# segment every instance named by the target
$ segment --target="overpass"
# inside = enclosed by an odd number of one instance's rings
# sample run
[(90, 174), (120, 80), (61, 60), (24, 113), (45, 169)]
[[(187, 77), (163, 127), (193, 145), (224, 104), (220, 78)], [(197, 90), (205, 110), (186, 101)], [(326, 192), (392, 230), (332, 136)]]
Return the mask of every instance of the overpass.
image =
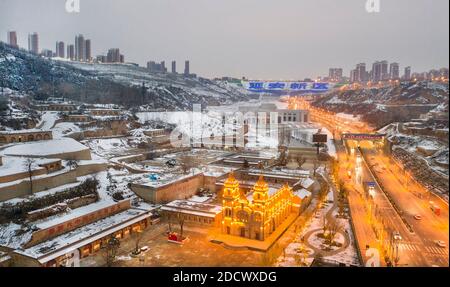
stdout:
[(342, 137), (343, 142), (349, 147), (353, 148), (360, 147), (361, 144), (366, 145), (368, 145), (364, 143), (369, 143), (370, 147), (377, 147), (383, 149), (387, 148), (388, 147), (386, 139), (386, 134), (370, 133), (343, 133), (341, 139)]

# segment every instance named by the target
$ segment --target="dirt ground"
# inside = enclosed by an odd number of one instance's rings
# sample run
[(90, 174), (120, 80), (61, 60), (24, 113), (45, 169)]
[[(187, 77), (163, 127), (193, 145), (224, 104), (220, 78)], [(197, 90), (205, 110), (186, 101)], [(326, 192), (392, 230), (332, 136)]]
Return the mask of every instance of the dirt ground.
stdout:
[[(190, 239), (182, 245), (168, 242), (166, 234), (167, 226), (165, 223), (152, 226), (144, 232), (139, 246), (148, 246), (149, 250), (142, 254), (137, 258), (130, 257), (130, 253), (133, 249), (135, 245), (135, 241), (130, 238), (121, 241), (121, 245), (117, 256), (117, 260), (114, 266), (121, 267), (224, 267), (237, 267), (244, 266), (249, 267), (266, 265), (268, 259), (266, 255), (260, 252), (247, 250), (231, 250), (217, 244), (209, 242), (207, 234), (207, 227), (185, 226), (184, 234)], [(82, 266), (105, 266), (105, 256), (102, 250), (96, 254), (83, 259), (81, 263)]]

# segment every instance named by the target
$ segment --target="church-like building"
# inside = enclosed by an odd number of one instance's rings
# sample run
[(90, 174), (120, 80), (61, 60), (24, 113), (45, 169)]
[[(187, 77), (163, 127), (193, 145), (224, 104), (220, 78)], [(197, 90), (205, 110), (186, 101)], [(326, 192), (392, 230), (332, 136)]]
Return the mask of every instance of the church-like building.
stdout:
[(222, 232), (226, 234), (258, 240), (264, 240), (278, 228), (292, 213), (299, 212), (299, 198), (295, 196), (292, 190), (287, 184), (278, 189), (270, 188), (261, 175), (252, 189), (247, 195), (239, 188), (239, 183), (232, 172), (229, 176), (224, 184), (223, 197)]

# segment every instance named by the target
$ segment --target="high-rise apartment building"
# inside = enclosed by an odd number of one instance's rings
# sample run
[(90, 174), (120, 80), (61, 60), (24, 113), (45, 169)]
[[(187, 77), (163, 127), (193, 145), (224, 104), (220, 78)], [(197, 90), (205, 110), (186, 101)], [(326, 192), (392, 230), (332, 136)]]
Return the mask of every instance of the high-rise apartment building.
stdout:
[(411, 68), (412, 67), (408, 66), (406, 68), (405, 66), (404, 73), (404, 77), (403, 75), (404, 80), (411, 80)]
[(64, 42), (59, 41), (57, 42), (56, 43), (56, 47), (55, 51), (56, 57), (65, 58), (65, 46)]
[(80, 34), (75, 37), (75, 59), (78, 61), (85, 61), (86, 59), (86, 54), (85, 56), (86, 50), (86, 43), (83, 35)]
[(399, 64), (397, 63), (391, 63), (389, 67), (389, 73), (390, 79), (395, 80), (399, 79), (400, 77)]
[(67, 45), (67, 58), (71, 60), (75, 60), (75, 47), (72, 43), (71, 45)]
[(17, 35), (16, 31), (8, 31), (7, 34), (7, 41), (8, 45), (15, 47), (18, 47), (17, 40)]
[(171, 64), (171, 72), (172, 74), (176, 74), (177, 73), (176, 70), (176, 61), (172, 61)]
[(357, 83), (358, 82), (367, 82), (368, 80), (366, 68), (366, 64), (364, 63), (358, 63), (356, 67), (356, 75), (355, 75)]
[(190, 63), (188, 59), (186, 62), (185, 60), (185, 64), (184, 75), (190, 75)]
[(35, 32), (33, 33), (28, 35), (28, 51), (34, 54), (38, 54), (39, 52), (39, 37), (37, 33)]
[(330, 68), (329, 71), (329, 80), (333, 82), (340, 82), (342, 80), (343, 74), (343, 69), (341, 68)]
[(92, 60), (91, 45), (91, 41), (90, 39), (86, 39), (85, 42), (85, 61), (90, 62)]
[(110, 63), (120, 63), (121, 61), (121, 56), (119, 48), (112, 48), (108, 50), (107, 57), (107, 62)]

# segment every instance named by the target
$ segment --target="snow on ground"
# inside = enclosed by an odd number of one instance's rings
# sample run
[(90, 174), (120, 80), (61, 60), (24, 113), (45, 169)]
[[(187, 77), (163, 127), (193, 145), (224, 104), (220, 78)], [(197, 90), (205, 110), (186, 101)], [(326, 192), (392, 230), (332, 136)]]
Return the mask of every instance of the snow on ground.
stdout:
[(67, 184), (59, 186), (55, 188), (49, 189), (45, 191), (38, 192), (30, 196), (22, 198), (16, 198), (0, 203), (0, 209), (3, 204), (16, 204), (21, 202), (25, 202), (32, 201), (32, 200), (50, 195), (56, 194), (60, 192), (63, 192), (76, 187), (82, 184), (81, 180), (76, 182)]
[(199, 196), (195, 195), (188, 199), (188, 200), (193, 202), (204, 203), (210, 200), (211, 198), (212, 197), (204, 196)]
[(359, 115), (355, 117), (354, 115), (345, 113), (337, 113), (336, 116), (342, 119), (347, 120), (359, 122), (361, 117), (360, 115)]
[(53, 138), (58, 139), (66, 136), (71, 134), (72, 133), (79, 132), (81, 131), (80, 127), (73, 123), (66, 122), (62, 122), (57, 124), (51, 129), (53, 133)]
[(337, 159), (337, 155), (335, 146), (334, 142), (334, 138), (332, 133), (327, 129), (326, 128), (322, 128), (322, 132), (326, 133), (327, 135), (327, 142), (328, 154), (336, 159)]
[(59, 118), (58, 113), (59, 112), (44, 112), (41, 118), (41, 121), (36, 126), (43, 130), (49, 130), (54, 126), (57, 119)]
[[(0, 165), (0, 177), (5, 176), (11, 175), (19, 173), (27, 172), (28, 168), (26, 165), (26, 158), (20, 157), (15, 157), (5, 156), (7, 157), (3, 157), (2, 162), (3, 160), (3, 165)], [(31, 168), (33, 170), (38, 170), (45, 169), (39, 166), (40, 165), (55, 161), (54, 159), (45, 159), (41, 158), (43, 159), (37, 159), (32, 163)]]
[(68, 137), (59, 139), (44, 141), (35, 142), (19, 144), (9, 147), (0, 152), (3, 155), (30, 156), (47, 156), (64, 153), (77, 152), (88, 149), (88, 148), (77, 141)]
[(100, 156), (109, 158), (118, 155), (126, 155), (130, 151), (131, 147), (129, 143), (128, 138), (111, 138), (107, 139), (95, 139), (83, 141), (82, 142), (90, 148), (92, 152)]
[(6, 246), (13, 249), (17, 249), (22, 247), (22, 245), (26, 243), (31, 239), (32, 231), (24, 226), (13, 223), (6, 224), (0, 225), (0, 246)]

